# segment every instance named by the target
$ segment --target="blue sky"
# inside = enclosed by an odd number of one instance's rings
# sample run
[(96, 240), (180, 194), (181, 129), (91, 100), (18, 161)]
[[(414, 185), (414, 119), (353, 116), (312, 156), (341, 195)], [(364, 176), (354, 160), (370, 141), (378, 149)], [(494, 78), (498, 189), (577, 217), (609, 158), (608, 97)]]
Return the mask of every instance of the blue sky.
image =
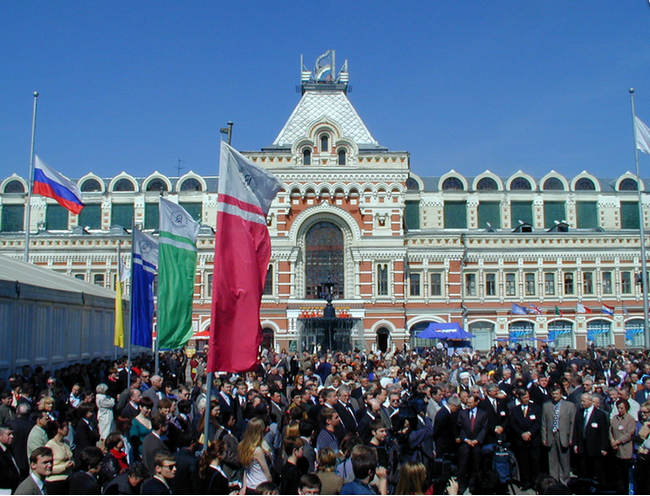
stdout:
[[(487, 169), (505, 177), (520, 169), (538, 177), (553, 169), (570, 178), (584, 170), (601, 177), (612, 177), (634, 168), (629, 87), (636, 87), (637, 115), (650, 125), (650, 7), (647, 0), (458, 0), (407, 2), (383, 1), (222, 2), (212, 1), (7, 1), (0, 5), (0, 180), (14, 172), (27, 176), (33, 91), (39, 91), (36, 151), (50, 166), (75, 179), (91, 171), (108, 178), (124, 170), (139, 177), (157, 171), (174, 176), (180, 158), (185, 169), (208, 175), (217, 173), (219, 128), (234, 121), (233, 145), (240, 150), (258, 150), (272, 143), (298, 101), (300, 54), (309, 67), (326, 49), (337, 49), (337, 61), (349, 60), (351, 100), (377, 141), (391, 149), (411, 152), (411, 170), (420, 175), (440, 175), (452, 169), (471, 177)], [(641, 156), (642, 175), (650, 178), (650, 157)]]

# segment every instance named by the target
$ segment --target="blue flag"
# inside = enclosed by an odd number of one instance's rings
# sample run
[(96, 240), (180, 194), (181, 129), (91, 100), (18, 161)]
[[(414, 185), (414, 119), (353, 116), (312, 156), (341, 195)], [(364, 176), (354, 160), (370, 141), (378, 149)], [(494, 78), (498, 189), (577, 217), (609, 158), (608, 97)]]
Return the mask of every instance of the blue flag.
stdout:
[(528, 314), (528, 310), (526, 307), (518, 305), (514, 303), (512, 303), (512, 307), (511, 312), (513, 314), (524, 314), (522, 315)]
[(133, 233), (133, 239), (131, 297), (132, 304), (131, 317), (131, 344), (152, 348), (152, 339), (154, 304), (153, 284), (158, 264), (158, 242), (134, 228)]

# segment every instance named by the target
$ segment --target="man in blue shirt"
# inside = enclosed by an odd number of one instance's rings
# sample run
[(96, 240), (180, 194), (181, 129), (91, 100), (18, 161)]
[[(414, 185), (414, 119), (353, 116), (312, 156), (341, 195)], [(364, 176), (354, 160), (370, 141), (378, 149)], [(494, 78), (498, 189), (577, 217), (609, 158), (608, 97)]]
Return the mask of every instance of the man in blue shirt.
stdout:
[[(378, 460), (375, 452), (372, 448), (362, 445), (358, 445), (353, 448), (351, 455), (351, 460), (355, 479), (351, 482), (344, 484), (340, 493), (342, 495), (375, 495), (379, 494), (384, 495), (388, 494), (387, 487), (387, 475), (386, 468), (377, 466)], [(377, 475), (379, 482), (379, 487), (370, 486), (370, 481)]]

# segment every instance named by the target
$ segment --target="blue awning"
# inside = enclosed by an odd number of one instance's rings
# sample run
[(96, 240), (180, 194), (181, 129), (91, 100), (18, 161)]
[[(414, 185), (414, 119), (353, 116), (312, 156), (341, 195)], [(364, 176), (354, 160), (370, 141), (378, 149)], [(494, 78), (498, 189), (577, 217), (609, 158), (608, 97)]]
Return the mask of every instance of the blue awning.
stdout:
[(462, 339), (466, 340), (475, 337), (474, 335), (466, 331), (457, 323), (430, 323), (425, 329), (415, 336), (416, 338), (427, 339)]

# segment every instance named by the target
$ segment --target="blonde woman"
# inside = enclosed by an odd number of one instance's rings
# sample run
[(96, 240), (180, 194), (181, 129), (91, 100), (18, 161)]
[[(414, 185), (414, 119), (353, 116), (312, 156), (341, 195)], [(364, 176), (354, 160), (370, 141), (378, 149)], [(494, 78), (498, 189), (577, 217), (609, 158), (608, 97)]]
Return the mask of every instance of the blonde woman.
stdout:
[(239, 444), (238, 449), (239, 460), (245, 471), (244, 478), (244, 482), (241, 494), (256, 494), (255, 490), (259, 484), (272, 480), (271, 469), (270, 471), (268, 460), (272, 459), (269, 446), (264, 442), (264, 436), (266, 429), (266, 424), (261, 418), (254, 418), (249, 421), (242, 440)]

